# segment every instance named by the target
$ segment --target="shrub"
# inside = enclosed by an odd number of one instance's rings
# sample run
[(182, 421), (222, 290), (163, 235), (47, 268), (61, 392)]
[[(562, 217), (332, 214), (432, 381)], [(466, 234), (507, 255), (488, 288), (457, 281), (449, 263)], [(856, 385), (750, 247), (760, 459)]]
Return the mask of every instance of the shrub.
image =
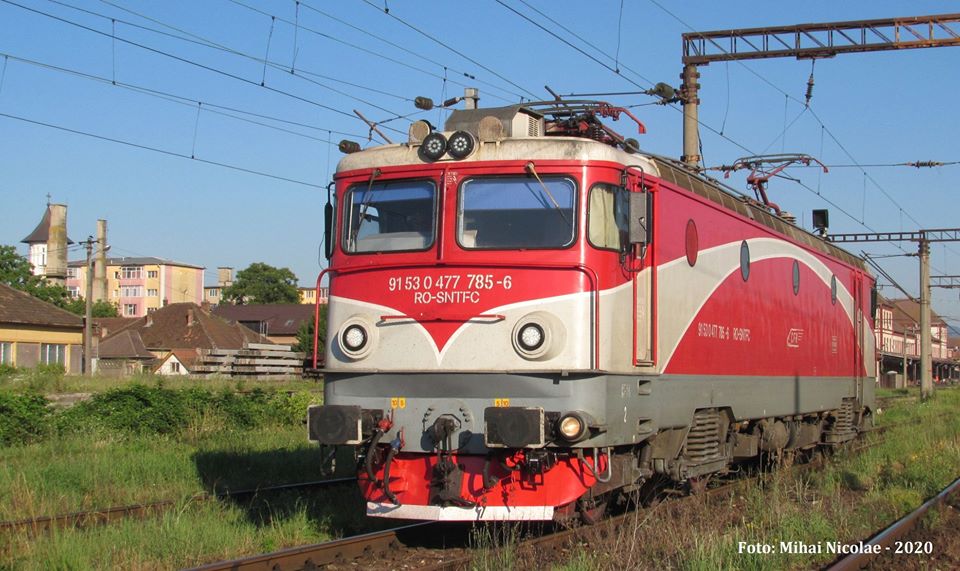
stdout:
[(41, 395), (36, 393), (20, 394), (14, 394), (0, 393), (0, 445), (6, 446), (16, 444), (25, 443), (43, 436), (46, 432), (48, 425), (47, 419), (50, 413), (46, 399)]
[(117, 431), (144, 434), (174, 434), (186, 426), (189, 416), (181, 392), (135, 384), (128, 387), (113, 389), (96, 395), (90, 400), (76, 405), (76, 414), (92, 417), (106, 427)]

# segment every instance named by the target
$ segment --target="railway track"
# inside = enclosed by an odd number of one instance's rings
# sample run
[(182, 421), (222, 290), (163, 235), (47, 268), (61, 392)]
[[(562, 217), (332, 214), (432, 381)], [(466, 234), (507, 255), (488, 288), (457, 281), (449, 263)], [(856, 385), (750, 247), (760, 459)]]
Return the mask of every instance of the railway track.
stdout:
[(0, 522), (0, 533), (25, 532), (31, 535), (49, 532), (56, 529), (87, 527), (106, 524), (130, 518), (142, 518), (162, 513), (184, 502), (204, 502), (229, 499), (234, 500), (242, 500), (252, 498), (258, 495), (298, 490), (313, 490), (355, 482), (356, 477), (350, 477), (262, 487), (233, 491), (214, 493), (199, 493), (180, 500), (164, 500), (140, 504), (112, 507), (94, 510)]
[(873, 559), (892, 552), (893, 547), (897, 541), (901, 540), (917, 527), (922, 517), (931, 509), (941, 505), (960, 491), (960, 477), (932, 498), (902, 518), (862, 542), (865, 547), (857, 553), (852, 553), (836, 560), (825, 569), (829, 571), (851, 571), (861, 569), (870, 563)]
[[(446, 526), (441, 522), (425, 522), (381, 532), (370, 533), (328, 542), (287, 549), (271, 553), (212, 563), (198, 567), (194, 571), (242, 570), (247, 571), (291, 571), (312, 570), (319, 567), (346, 568), (363, 568), (366, 561), (384, 568), (404, 568), (422, 571), (450, 571), (470, 568), (476, 556), (476, 550), (469, 547), (468, 537), (456, 542), (449, 532), (466, 533), (470, 526)], [(532, 537), (520, 541), (514, 548), (551, 556), (583, 541), (587, 538), (611, 536), (616, 529), (637, 516), (633, 510), (604, 519), (596, 525), (563, 529), (551, 524), (544, 524), (540, 532), (532, 532)], [(750, 477), (739, 478), (696, 494), (687, 495), (671, 501), (684, 502), (725, 497), (772, 474), (767, 472)], [(439, 534), (450, 540), (441, 553), (427, 548), (428, 542), (436, 540)], [(820, 463), (815, 462), (794, 465), (785, 469), (795, 473), (815, 469)], [(856, 453), (879, 444), (882, 440), (873, 438), (849, 450)], [(913, 423), (908, 422), (874, 428), (866, 433), (878, 436), (890, 428)]]

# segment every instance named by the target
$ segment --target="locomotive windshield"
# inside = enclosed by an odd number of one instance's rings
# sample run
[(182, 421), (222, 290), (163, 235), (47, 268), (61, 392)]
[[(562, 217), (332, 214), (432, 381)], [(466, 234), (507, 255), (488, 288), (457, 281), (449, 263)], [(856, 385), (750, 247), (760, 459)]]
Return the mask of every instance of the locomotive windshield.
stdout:
[(575, 211), (576, 185), (569, 177), (546, 176), (541, 179), (525, 177), (472, 178), (464, 182), (460, 190), (458, 230), (458, 240), (461, 246), (468, 249), (534, 249), (566, 247), (573, 243), (575, 235)]
[(348, 191), (344, 201), (344, 219), (343, 238), (344, 250), (349, 253), (426, 250), (433, 245), (436, 225), (436, 187), (431, 181), (387, 181), (369, 185), (365, 183), (356, 185)]

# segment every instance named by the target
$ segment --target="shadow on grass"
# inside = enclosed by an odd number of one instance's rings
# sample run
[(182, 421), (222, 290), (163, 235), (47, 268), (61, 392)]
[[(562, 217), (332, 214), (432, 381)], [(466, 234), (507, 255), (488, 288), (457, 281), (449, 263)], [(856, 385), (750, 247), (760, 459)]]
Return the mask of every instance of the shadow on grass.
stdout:
[[(320, 531), (334, 536), (349, 535), (389, 527), (379, 521), (365, 516), (365, 503), (355, 482), (330, 487), (276, 492), (266, 492), (221, 500), (232, 503), (244, 511), (248, 520), (256, 526), (263, 527), (279, 524), (286, 520), (305, 517)], [(193, 459), (198, 475), (205, 489), (213, 493), (254, 489), (291, 483), (310, 482), (325, 479), (321, 469), (322, 459), (318, 448), (280, 449), (265, 451), (207, 451), (194, 454)], [(343, 447), (337, 454), (337, 470), (333, 477), (354, 476), (352, 450)]]

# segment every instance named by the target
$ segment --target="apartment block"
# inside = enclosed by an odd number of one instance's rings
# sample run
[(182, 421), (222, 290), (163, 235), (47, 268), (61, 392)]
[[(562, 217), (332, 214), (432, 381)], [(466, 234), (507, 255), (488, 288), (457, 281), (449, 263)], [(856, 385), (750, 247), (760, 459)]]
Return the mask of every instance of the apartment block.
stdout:
[[(169, 304), (186, 302), (200, 304), (203, 300), (203, 277), (204, 267), (152, 257), (121, 257), (107, 259), (107, 283), (108, 301), (117, 304), (121, 317), (141, 317)], [(85, 296), (88, 274), (88, 269), (82, 260), (68, 263), (67, 278), (67, 287), (73, 296)]]

